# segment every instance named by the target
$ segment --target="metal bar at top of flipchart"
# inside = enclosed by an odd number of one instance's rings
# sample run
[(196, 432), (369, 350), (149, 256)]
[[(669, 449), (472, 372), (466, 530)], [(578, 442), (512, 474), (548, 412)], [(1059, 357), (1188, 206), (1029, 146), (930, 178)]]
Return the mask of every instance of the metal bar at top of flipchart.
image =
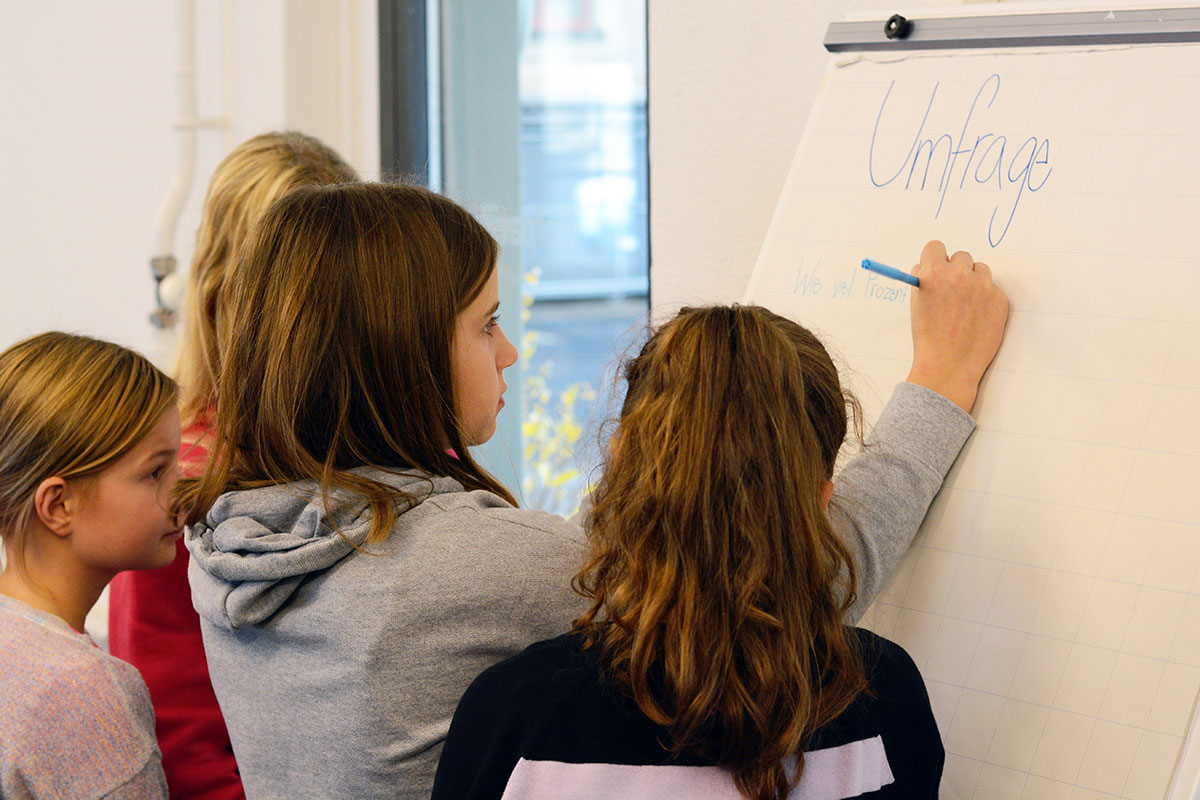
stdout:
[(829, 25), (824, 42), (826, 49), (832, 52), (857, 51), (922, 50), (1043, 46), (1105, 45), (1200, 42), (1200, 8), (1185, 8), (1082, 11), (1000, 15), (981, 17), (913, 18), (905, 20), (905, 34), (889, 38), (885, 30), (890, 20), (838, 22)]

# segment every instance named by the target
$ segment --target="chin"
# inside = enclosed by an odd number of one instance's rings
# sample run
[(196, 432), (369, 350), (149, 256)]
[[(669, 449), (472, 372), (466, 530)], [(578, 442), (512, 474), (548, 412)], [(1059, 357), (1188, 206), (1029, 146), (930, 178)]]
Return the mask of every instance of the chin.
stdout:
[(478, 446), (487, 443), (494, 435), (496, 431), (496, 426), (494, 420), (491, 425), (472, 431), (468, 434), (464, 435), (464, 442), (470, 447)]

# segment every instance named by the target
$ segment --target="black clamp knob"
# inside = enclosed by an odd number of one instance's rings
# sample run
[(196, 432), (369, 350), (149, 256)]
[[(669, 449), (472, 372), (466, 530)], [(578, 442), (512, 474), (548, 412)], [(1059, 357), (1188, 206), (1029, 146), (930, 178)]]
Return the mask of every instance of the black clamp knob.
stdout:
[(906, 38), (912, 29), (912, 22), (905, 17), (899, 14), (894, 14), (885, 22), (884, 29), (884, 34), (889, 40)]

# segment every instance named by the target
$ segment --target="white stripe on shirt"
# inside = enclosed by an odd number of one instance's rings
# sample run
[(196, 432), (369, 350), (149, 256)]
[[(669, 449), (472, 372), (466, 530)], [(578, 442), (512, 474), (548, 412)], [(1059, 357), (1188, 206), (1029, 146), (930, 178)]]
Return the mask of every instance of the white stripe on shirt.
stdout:
[[(502, 800), (602, 800), (607, 797), (628, 800), (738, 800), (742, 799), (728, 770), (714, 766), (632, 765), (600, 763), (571, 763), (520, 758), (509, 779)], [(894, 781), (881, 736), (877, 736), (834, 747), (805, 753), (805, 770), (800, 782), (789, 795), (789, 800), (842, 800), (878, 790)]]

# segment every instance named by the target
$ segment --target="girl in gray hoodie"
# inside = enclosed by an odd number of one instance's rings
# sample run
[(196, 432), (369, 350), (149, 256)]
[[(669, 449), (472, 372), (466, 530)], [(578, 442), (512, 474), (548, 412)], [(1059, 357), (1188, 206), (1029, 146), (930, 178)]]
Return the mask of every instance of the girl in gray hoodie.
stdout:
[[(199, 614), (214, 688), (224, 713), (248, 798), (427, 798), (455, 704), (475, 675), (536, 641), (564, 632), (585, 607), (569, 586), (585, 552), (579, 523), (517, 506), (511, 494), (473, 460), (469, 448), (491, 438), (516, 351), (498, 326), (497, 243), (469, 213), (448, 199), (413, 186), (354, 184), (297, 191), (266, 212), (219, 299), (218, 332), (220, 367), (210, 464), (204, 476), (183, 484), (193, 601)], [(860, 596), (848, 616), (859, 617), (914, 535), (944, 476), (974, 426), (967, 411), (1003, 331), (1007, 305), (987, 274), (933, 242), (923, 255), (921, 293), (927, 304), (914, 306), (914, 382), (899, 385), (861, 454), (836, 478), (830, 521), (856, 558)], [(770, 457), (771, 442), (749, 444)]]

